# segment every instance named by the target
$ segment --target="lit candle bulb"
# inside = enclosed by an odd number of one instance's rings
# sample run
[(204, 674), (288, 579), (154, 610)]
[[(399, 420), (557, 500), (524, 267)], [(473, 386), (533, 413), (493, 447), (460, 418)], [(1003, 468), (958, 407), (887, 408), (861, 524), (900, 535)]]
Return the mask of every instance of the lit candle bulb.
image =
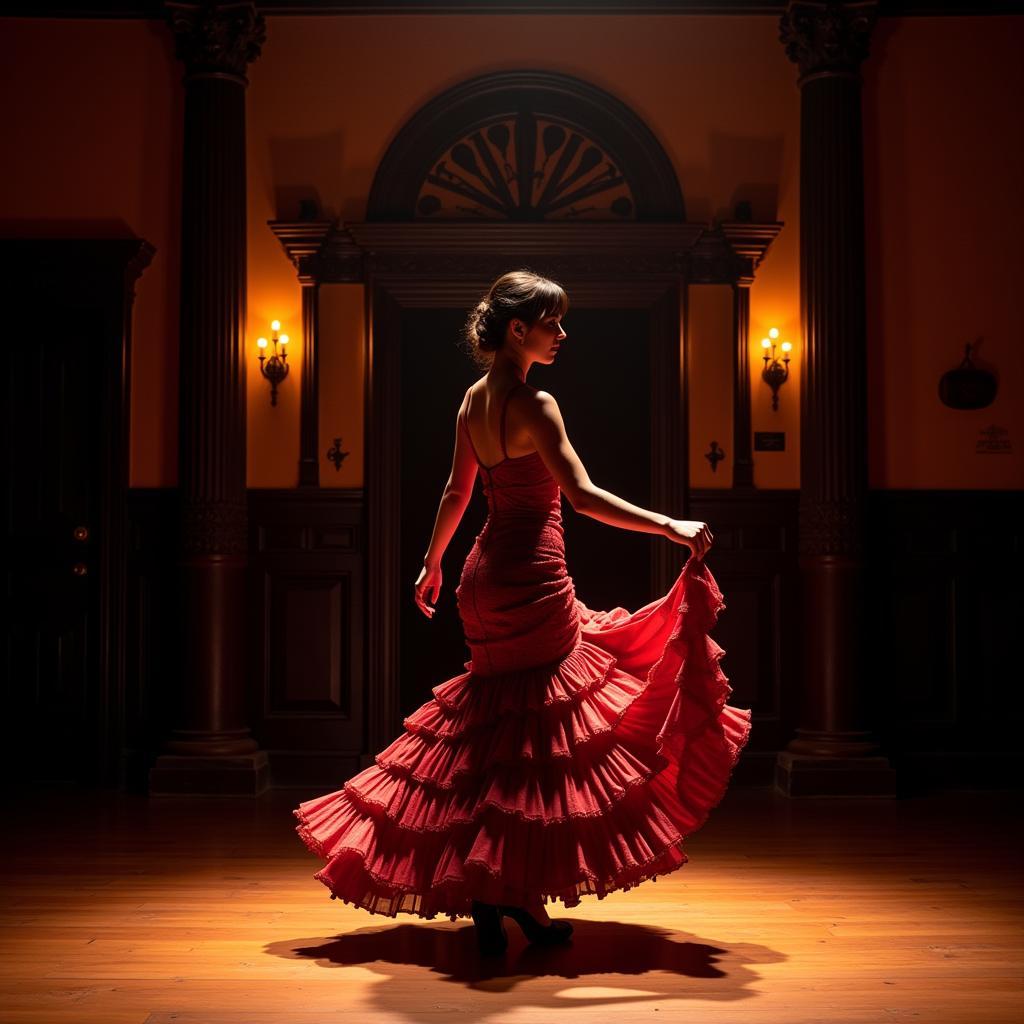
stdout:
[(788, 341), (784, 341), (781, 347), (783, 352), (786, 353), (790, 352), (792, 348), (792, 343)]
[(263, 337), (259, 337), (257, 341), (257, 345), (262, 349), (266, 348), (268, 344), (267, 338)]
[(281, 326), (280, 321), (275, 319), (271, 322), (271, 327), (274, 332), (279, 331)]
[(768, 337), (762, 338), (761, 344), (763, 348), (767, 349), (771, 347), (771, 343)]
[(286, 334), (281, 334), (279, 338), (279, 342), (283, 345), (289, 343), (289, 336)]
[(768, 335), (772, 340), (777, 339), (779, 335), (779, 330), (774, 327), (769, 330)]

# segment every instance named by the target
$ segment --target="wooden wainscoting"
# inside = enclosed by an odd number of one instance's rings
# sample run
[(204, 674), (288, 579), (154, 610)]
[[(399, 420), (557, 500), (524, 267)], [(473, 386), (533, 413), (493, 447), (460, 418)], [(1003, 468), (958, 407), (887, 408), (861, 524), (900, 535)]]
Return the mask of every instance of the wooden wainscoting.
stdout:
[[(1022, 762), (1013, 725), (1021, 716), (1020, 658), (1015, 647), (1024, 615), (1022, 532), (1024, 496), (1021, 492), (913, 492), (871, 492), (866, 574), (871, 616), (872, 674), (863, 681), (874, 707), (872, 724), (905, 789), (950, 785), (1019, 786)], [(371, 680), (365, 674), (366, 536), (362, 490), (250, 490), (250, 726), (270, 758), (275, 786), (338, 786), (372, 757), (366, 715)], [(722, 664), (735, 692), (730, 702), (754, 711), (752, 739), (734, 775), (737, 784), (769, 784), (777, 751), (785, 747), (801, 717), (797, 491), (692, 491), (689, 515), (711, 523), (716, 542), (707, 560), (728, 601), (714, 635), (727, 652)], [(142, 787), (154, 753), (174, 722), (175, 695), (179, 690), (174, 491), (134, 489), (130, 492), (124, 764), (123, 783)]]
[(753, 709), (751, 740), (735, 770), (735, 781), (769, 785), (774, 777), (776, 752), (793, 736), (799, 702), (797, 519), (798, 492), (794, 490), (741, 491), (701, 489), (691, 491), (690, 517), (708, 522), (715, 540), (706, 560), (727, 601), (713, 636), (726, 652), (721, 665), (733, 688), (730, 704)]
[(268, 490), (249, 491), (250, 579), (251, 728), (269, 758), (273, 785), (341, 784), (361, 767), (361, 756), (366, 750), (367, 681), (364, 672), (365, 527), (362, 489)]
[(1018, 724), (1024, 712), (1020, 644), (1024, 621), (1024, 491), (872, 491), (869, 497), (868, 602), (876, 678), (870, 682), (875, 700), (874, 721), (894, 767), (910, 785), (1020, 787), (1024, 775)]

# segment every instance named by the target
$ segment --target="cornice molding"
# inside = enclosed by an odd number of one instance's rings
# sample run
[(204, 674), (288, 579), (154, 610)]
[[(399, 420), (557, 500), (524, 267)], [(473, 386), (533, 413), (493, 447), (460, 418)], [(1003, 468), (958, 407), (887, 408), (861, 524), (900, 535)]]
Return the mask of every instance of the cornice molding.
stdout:
[(751, 283), (757, 270), (775, 239), (783, 227), (783, 222), (756, 223), (744, 222), (720, 222), (718, 226), (718, 230), (736, 255), (744, 263), (739, 278), (746, 283)]
[[(276, 0), (269, 3), (256, 3), (257, 9), (265, 16), (317, 16), (431, 14), (626, 15), (672, 14), (685, 15), (743, 15), (779, 17), (788, 5), (777, 0), (488, 0), (325, 0)], [(65, 18), (130, 19), (164, 19), (166, 5), (160, 0), (16, 0), (5, 5), (0, 16)], [(1024, 0), (881, 0), (879, 10), (880, 17), (1024, 15)]]
[(519, 258), (527, 258), (533, 254), (580, 253), (600, 251), (611, 253), (625, 249), (689, 250), (706, 228), (704, 224), (687, 222), (669, 223), (647, 222), (610, 223), (606, 222), (536, 222), (532, 223), (451, 221), (447, 222), (364, 222), (347, 224), (344, 229), (359, 247), (369, 252), (411, 250), (506, 253)]
[(684, 275), (695, 282), (750, 283), (783, 223), (724, 222), (719, 224), (634, 222), (618, 224), (601, 222), (566, 223), (466, 222), (342, 222), (273, 220), (267, 223), (296, 267), (302, 284), (355, 283), (383, 275), (421, 275), (432, 282), (448, 277), (487, 276), (514, 260), (530, 266), (543, 264), (549, 274), (612, 276), (620, 274)]
[(316, 282), (319, 276), (318, 261), (325, 242), (331, 232), (333, 222), (329, 220), (295, 221), (271, 220), (268, 225), (279, 241), (298, 273), (300, 281), (304, 284)]

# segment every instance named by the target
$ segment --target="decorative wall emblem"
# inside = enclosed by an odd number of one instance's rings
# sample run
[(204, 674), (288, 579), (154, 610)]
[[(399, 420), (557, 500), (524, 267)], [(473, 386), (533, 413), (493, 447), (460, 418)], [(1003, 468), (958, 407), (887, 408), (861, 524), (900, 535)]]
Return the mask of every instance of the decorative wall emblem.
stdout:
[(489, 73), (465, 80), (427, 101), (397, 133), (381, 161), (368, 198), (367, 222), (462, 221), (541, 223), (570, 222), (686, 222), (683, 199), (672, 163), (649, 127), (617, 97), (588, 82), (560, 73), (528, 69)]
[(990, 405), (996, 396), (998, 385), (995, 375), (987, 370), (975, 366), (972, 361), (972, 346), (967, 342), (963, 359), (958, 367), (948, 371), (940, 377), (939, 388), (940, 400), (947, 406), (957, 409), (979, 409)]
[(337, 472), (341, 469), (343, 461), (351, 453), (348, 451), (343, 451), (341, 445), (341, 437), (335, 437), (333, 440), (333, 445), (326, 453), (326, 458), (331, 461)]
[(616, 161), (597, 142), (570, 126), (549, 118), (522, 113), (511, 117), (502, 117), (469, 133), (448, 148), (426, 177), (416, 203), (417, 219), (504, 219), (518, 221), (571, 220), (633, 220), (636, 209), (632, 193)]
[(725, 450), (721, 448), (716, 439), (710, 442), (710, 450), (704, 454), (710, 465), (712, 472), (716, 472), (718, 463), (726, 458)]

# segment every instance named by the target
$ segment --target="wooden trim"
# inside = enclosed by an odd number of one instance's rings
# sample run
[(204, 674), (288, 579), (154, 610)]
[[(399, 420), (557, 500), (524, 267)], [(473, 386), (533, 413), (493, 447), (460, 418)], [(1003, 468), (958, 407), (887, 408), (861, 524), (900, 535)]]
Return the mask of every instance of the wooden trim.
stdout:
[(606, 277), (612, 284), (628, 277), (630, 293), (643, 281), (654, 281), (652, 295), (661, 289), (658, 279), (675, 279), (682, 275), (699, 283), (733, 283), (741, 279), (751, 279), (783, 225), (779, 222), (710, 225), (696, 222), (554, 223), (470, 222), (367, 222), (343, 223), (270, 221), (271, 228), (295, 264), (302, 283), (358, 283), (367, 281), (371, 268), (377, 278), (407, 279), (408, 287), (415, 287), (415, 275), (421, 272), (444, 288), (471, 295), (514, 261), (531, 262), (543, 259), (550, 272), (582, 277)]
[(732, 351), (733, 391), (733, 438), (732, 443), (734, 452), (732, 488), (753, 488), (753, 469), (751, 423), (751, 398), (749, 364), (750, 290), (747, 278), (733, 284), (733, 328)]
[[(624, 250), (629, 254), (658, 252), (667, 259), (674, 254), (678, 257), (691, 249), (708, 229), (706, 224), (695, 222), (547, 222), (525, 223), (500, 221), (486, 222), (469, 221), (455, 222), (410, 221), (406, 222), (363, 222), (346, 224), (342, 230), (361, 249), (371, 252), (376, 256), (415, 249), (446, 253), (496, 253), (508, 256), (586, 255), (591, 254), (609, 256)], [(333, 237), (328, 243), (328, 252), (333, 244)]]
[(318, 284), (303, 282), (302, 287), (302, 322), (303, 356), (300, 397), (300, 430), (299, 487), (319, 488), (319, 360), (320, 318), (319, 311), (320, 297)]
[[(1024, 491), (880, 491), (869, 494), (868, 573), (875, 598), (873, 652), (875, 671), (862, 681), (883, 713), (879, 724), (884, 748), (903, 777), (919, 761), (929, 764), (948, 783), (998, 784), (1000, 776), (967, 770), (969, 764), (1010, 756), (1009, 739), (991, 735), (992, 715), (1015, 714), (1020, 701), (1002, 682), (1014, 674), (1013, 633), (1004, 627), (1022, 616), (1020, 592)], [(749, 764), (740, 771), (745, 780), (773, 781), (776, 752), (784, 748), (800, 715), (799, 662), (806, 638), (796, 613), (800, 581), (797, 561), (798, 489), (747, 491), (697, 488), (690, 490), (688, 516), (710, 522), (716, 536), (709, 563), (726, 596), (727, 607), (713, 635), (727, 651), (723, 664), (737, 695), (733, 704), (754, 707), (755, 723)], [(143, 766), (133, 774), (141, 779), (168, 719), (167, 698), (176, 690), (176, 571), (165, 538), (174, 521), (175, 489), (131, 489), (128, 510), (132, 558), (128, 597), (127, 757)], [(365, 566), (367, 518), (359, 489), (263, 489), (249, 491), (251, 564), (259, 565), (258, 537), (264, 523), (291, 530), (297, 539), (326, 523), (361, 522), (365, 531), (352, 539), (352, 551), (335, 545), (326, 568), (344, 570), (352, 559)], [(293, 732), (265, 733), (258, 714), (253, 715), (261, 745), (269, 752), (273, 784), (338, 785), (357, 769), (364, 745), (335, 740), (338, 718), (333, 712), (296, 721)], [(255, 659), (249, 675), (250, 699), (258, 705), (263, 684), (258, 666), (259, 624), (266, 616), (261, 593), (253, 589), (247, 632)], [(276, 565), (290, 572), (293, 557), (284, 543), (273, 556)], [(363, 706), (377, 698), (373, 676), (362, 682)], [(316, 548), (302, 541), (304, 556), (322, 570)]]
[[(491, 0), (322, 0), (277, 0), (271, 3), (259, 3), (259, 11), (266, 16), (319, 16), (433, 14), (613, 15), (738, 15), (776, 17), (782, 14), (787, 5), (777, 0)], [(2, 15), (61, 18), (143, 18), (164, 20), (164, 0), (39, 0), (27, 2), (6, 5)], [(881, 17), (1011, 15), (1024, 13), (1024, 3), (1017, 0), (881, 0), (879, 13)]]
[(368, 507), (368, 545), (366, 602), (368, 635), (367, 678), (372, 681), (368, 698), (367, 758), (387, 745), (399, 729), (398, 710), (400, 702), (398, 673), (400, 638), (399, 604), (400, 488), (400, 421), (399, 382), (400, 302), (387, 288), (371, 281), (367, 297), (371, 310), (368, 357), (366, 361), (365, 441), (365, 485)]

